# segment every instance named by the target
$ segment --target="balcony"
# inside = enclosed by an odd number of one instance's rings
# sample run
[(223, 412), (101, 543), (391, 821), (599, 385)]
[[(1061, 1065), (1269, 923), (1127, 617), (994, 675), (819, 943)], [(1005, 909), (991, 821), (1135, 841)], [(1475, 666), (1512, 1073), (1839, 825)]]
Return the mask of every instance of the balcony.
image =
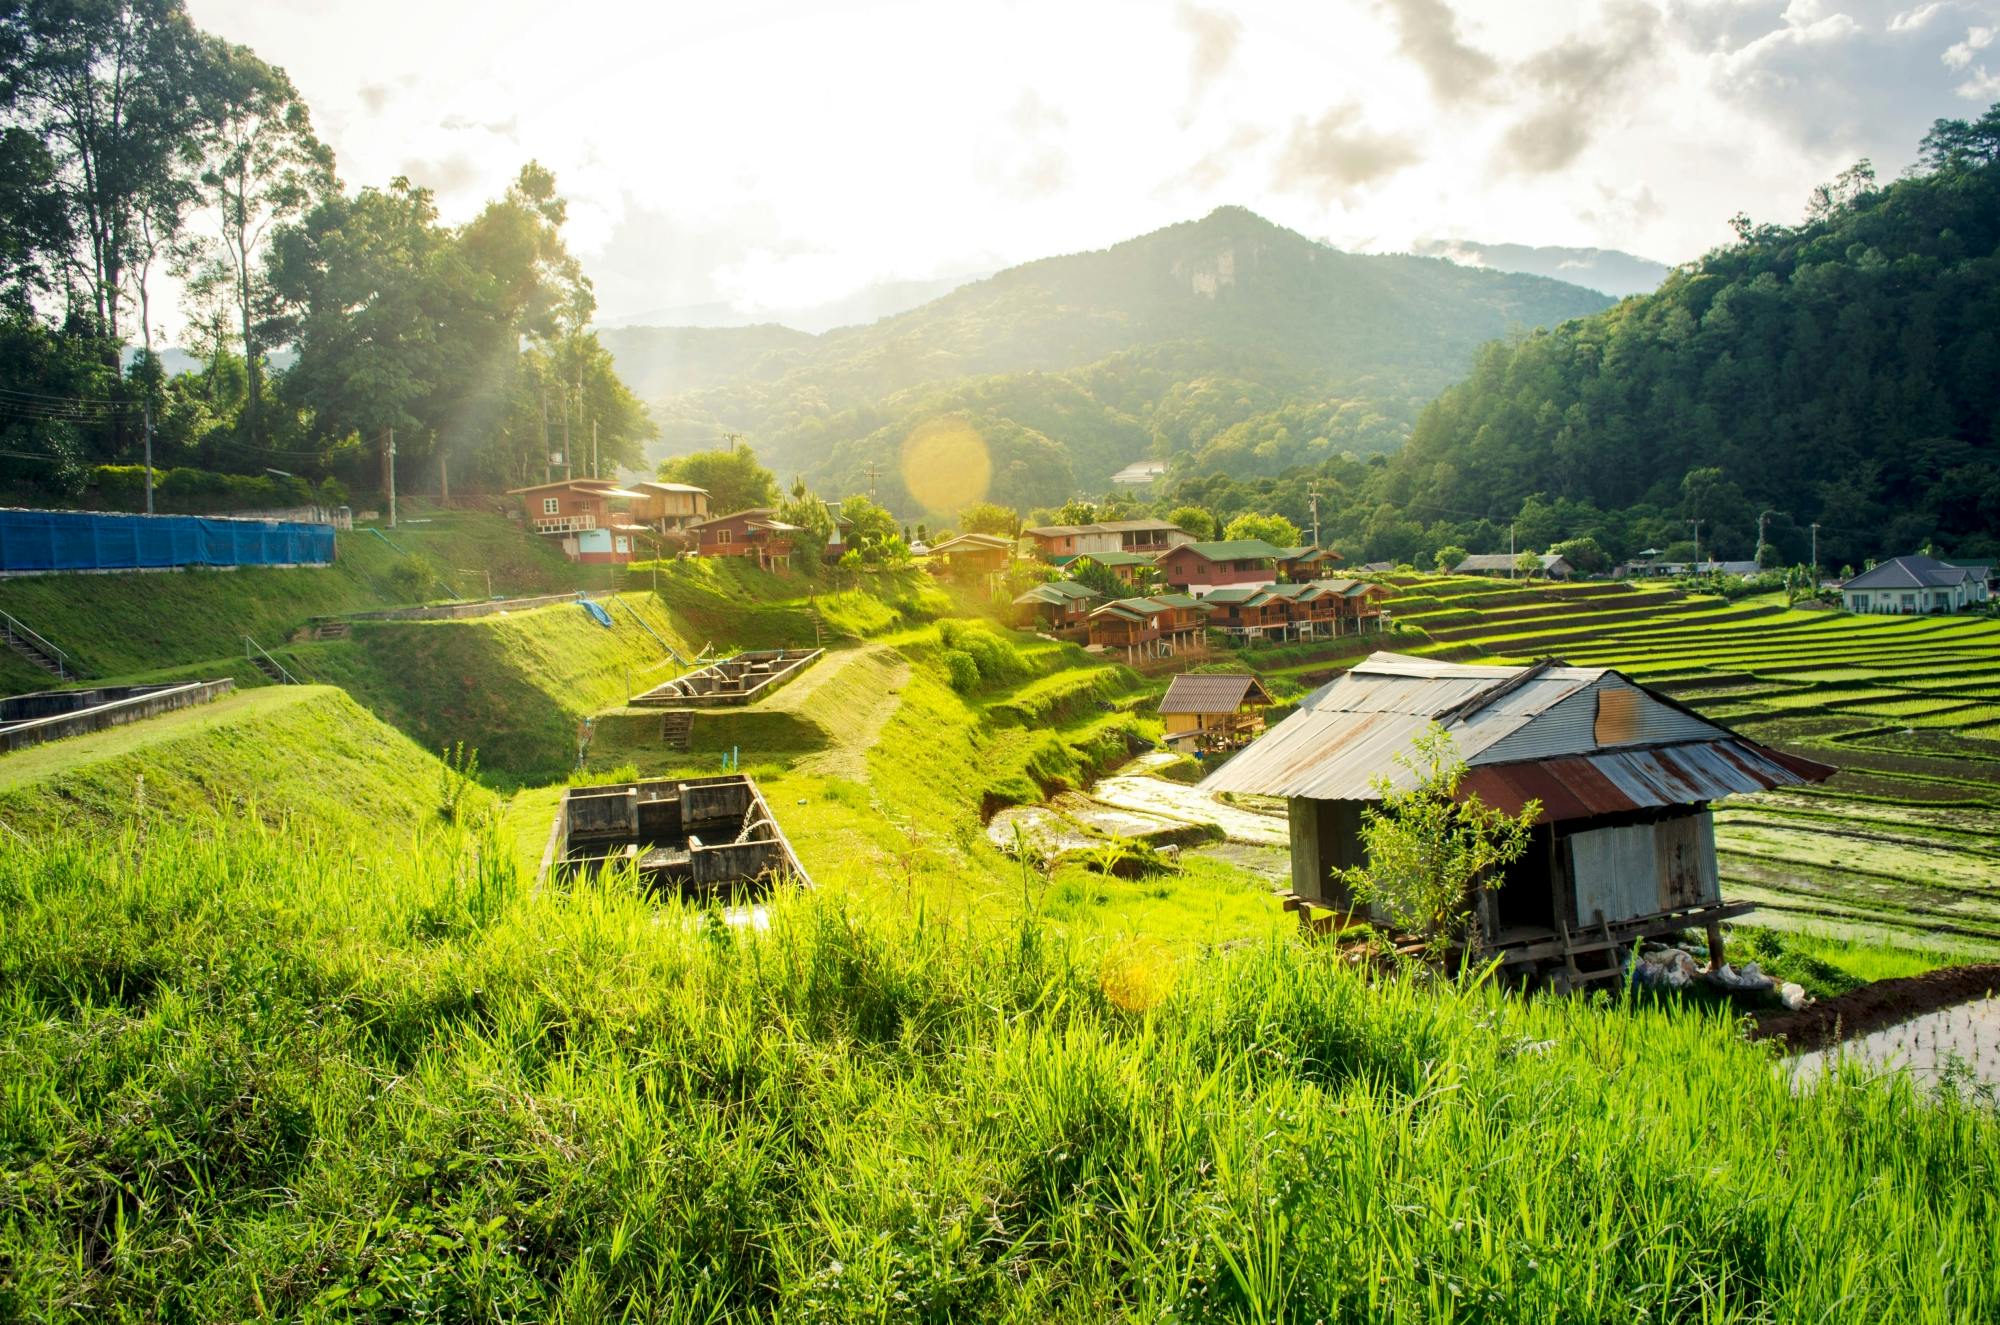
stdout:
[(587, 513), (547, 516), (535, 516), (531, 524), (536, 534), (567, 534), (593, 530), (598, 528), (594, 513)]

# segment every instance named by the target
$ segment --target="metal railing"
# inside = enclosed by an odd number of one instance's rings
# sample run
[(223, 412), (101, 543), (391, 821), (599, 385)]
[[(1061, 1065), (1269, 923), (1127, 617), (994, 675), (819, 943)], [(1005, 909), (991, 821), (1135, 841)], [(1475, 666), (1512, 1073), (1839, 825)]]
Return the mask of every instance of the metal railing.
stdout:
[(278, 674), (277, 678), (280, 684), (294, 685), (303, 684), (278, 659), (246, 633), (244, 637), (246, 660), (254, 662), (261, 656)]
[(10, 635), (22, 637), (55, 665), (57, 678), (65, 680), (79, 678), (83, 675), (64, 651), (5, 611), (0, 611), (0, 622)]

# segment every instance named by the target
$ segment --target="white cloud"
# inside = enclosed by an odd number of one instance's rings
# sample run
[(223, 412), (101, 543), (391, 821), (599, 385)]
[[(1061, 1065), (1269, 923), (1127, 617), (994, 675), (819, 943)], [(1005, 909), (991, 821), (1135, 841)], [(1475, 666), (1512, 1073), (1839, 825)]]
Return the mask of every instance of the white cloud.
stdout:
[(1949, 47), (1940, 58), (1948, 68), (1963, 69), (1969, 66), (1977, 53), (1990, 45), (1995, 35), (1995, 29), (1989, 27), (1975, 26), (1969, 29), (1965, 39)]
[(187, 0), (198, 23), (286, 67), (305, 93), (351, 188), (409, 169), (436, 187), (447, 220), (466, 219), (531, 157), (552, 168), (571, 205), (570, 234), (610, 318), (714, 301), (752, 308), (795, 307), (882, 279), (935, 277), (1099, 246), (1235, 201), (1309, 234), (1387, 250), (1426, 236), (1622, 248), (1678, 262), (1726, 238), (1728, 215), (1792, 218), (1811, 187), (1866, 154), (1890, 177), (1911, 159), (1924, 128), (1991, 86), (1973, 32), (2000, 29), (2000, 0), (1594, 0), (1566, 6), (1482, 0), (969, 0), (949, 7), (919, 0), (750, 0), (700, 8), (616, 0), (552, 9), (540, 0)]

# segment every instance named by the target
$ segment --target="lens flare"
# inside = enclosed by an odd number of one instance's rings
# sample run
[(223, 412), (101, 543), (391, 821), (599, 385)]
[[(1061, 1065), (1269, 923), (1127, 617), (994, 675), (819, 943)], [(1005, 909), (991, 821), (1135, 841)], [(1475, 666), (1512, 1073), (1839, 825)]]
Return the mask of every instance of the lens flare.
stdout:
[(905, 488), (916, 503), (931, 513), (954, 513), (986, 497), (991, 477), (991, 459), (983, 437), (964, 420), (950, 418), (927, 421), (911, 431), (902, 447), (900, 468)]

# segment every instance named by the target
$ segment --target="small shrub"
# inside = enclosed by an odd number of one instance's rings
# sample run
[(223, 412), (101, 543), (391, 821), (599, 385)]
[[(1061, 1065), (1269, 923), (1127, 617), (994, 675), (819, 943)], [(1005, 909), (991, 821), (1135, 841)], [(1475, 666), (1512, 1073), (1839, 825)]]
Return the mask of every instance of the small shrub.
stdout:
[(961, 649), (947, 648), (942, 656), (952, 689), (962, 694), (970, 693), (978, 688), (981, 678), (980, 670), (973, 654)]

